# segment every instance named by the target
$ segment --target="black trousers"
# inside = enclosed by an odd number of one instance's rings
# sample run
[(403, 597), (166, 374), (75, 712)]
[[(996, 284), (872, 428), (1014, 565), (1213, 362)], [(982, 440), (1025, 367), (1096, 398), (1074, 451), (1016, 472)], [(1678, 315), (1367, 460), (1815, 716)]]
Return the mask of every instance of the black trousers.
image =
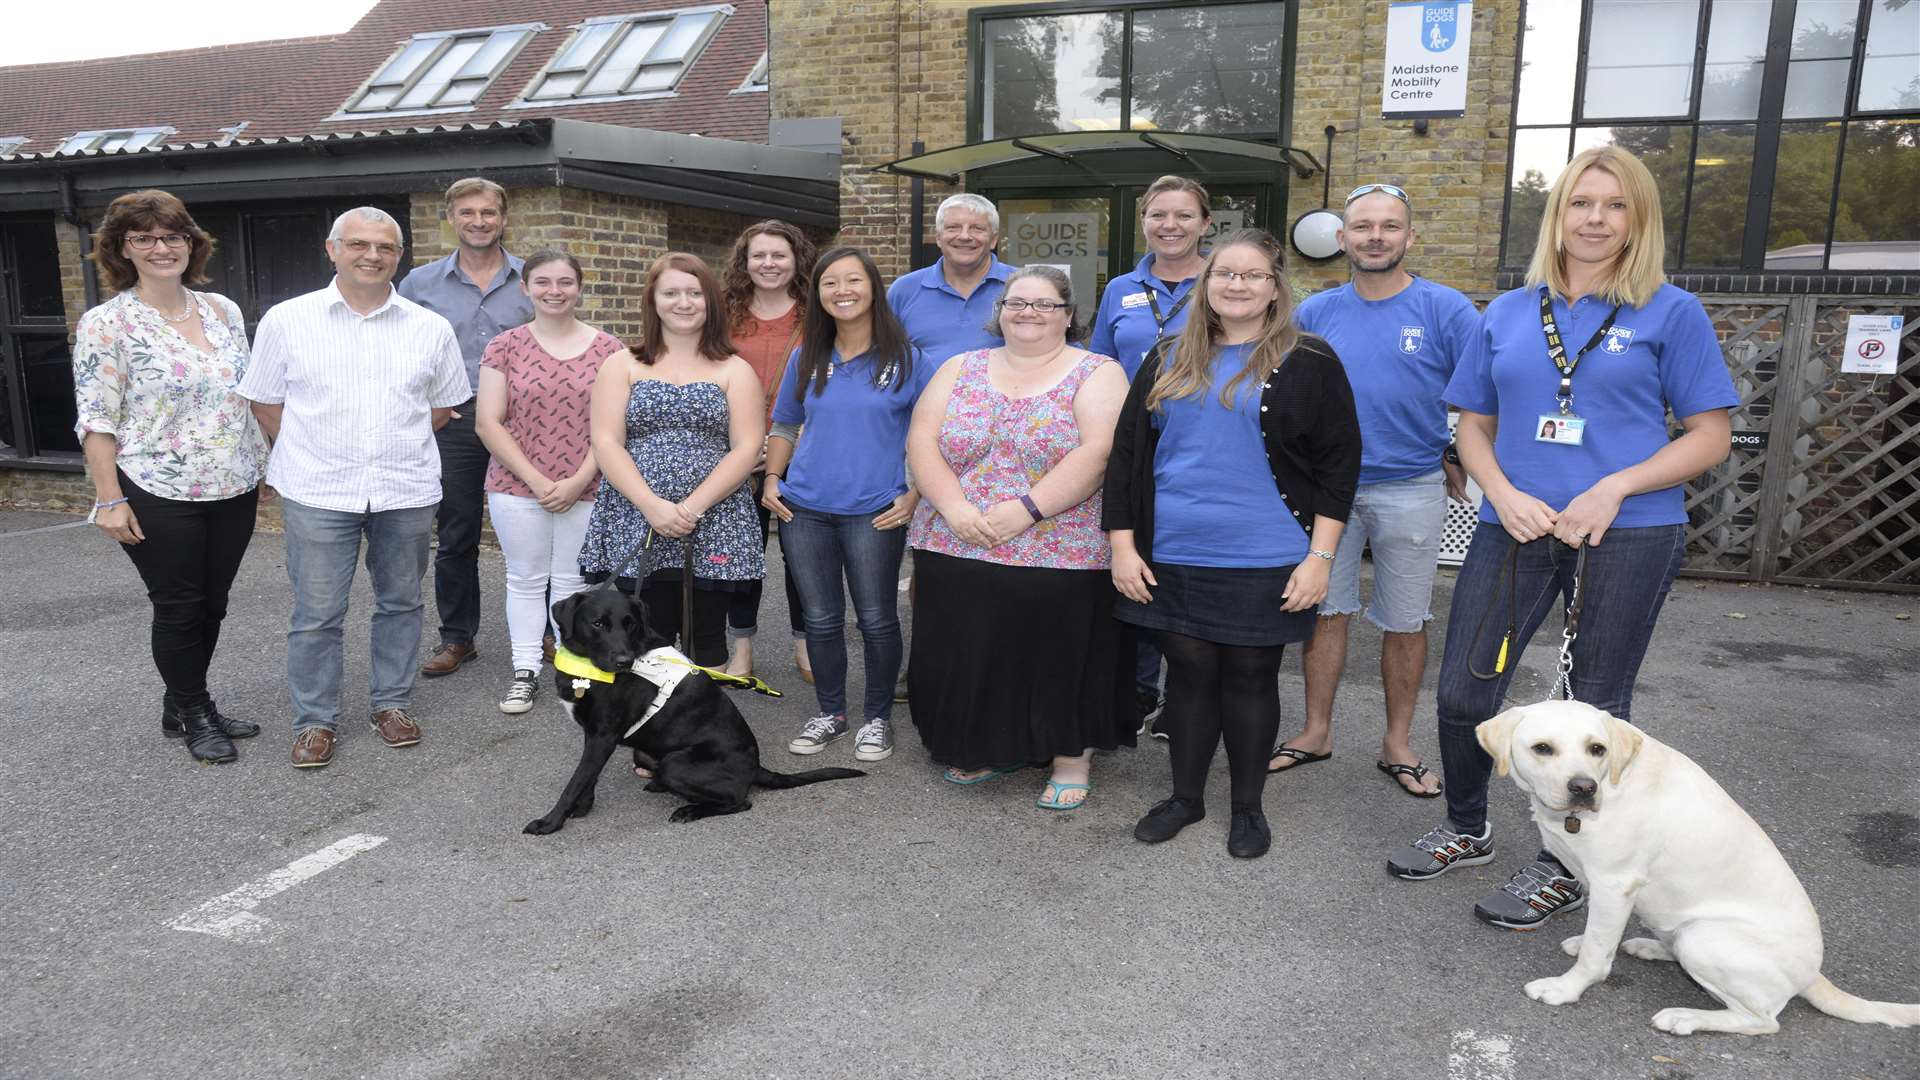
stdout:
[[(763, 579), (756, 579), (747, 589), (730, 594), (726, 625), (736, 632), (757, 630), (758, 613), (763, 595)], [(791, 632), (796, 639), (804, 637), (805, 631), (802, 609), (793, 576), (790, 572), (783, 576)], [(765, 475), (762, 471), (751, 476), (752, 493), (765, 549), (771, 533), (771, 511), (761, 504)]]
[(479, 626), (481, 605), (478, 553), (484, 503), (484, 483), (490, 455), (476, 433), (473, 400), (454, 408), (460, 415), (435, 432), (441, 461), (442, 498), (436, 515), (437, 547), (434, 562), (435, 597), (440, 621), (441, 644), (472, 644)]
[(728, 657), (725, 635), (726, 613), (732, 592), (695, 588), (692, 599), (692, 626), (689, 633), (682, 633), (683, 595), (681, 578), (655, 575), (643, 584), (639, 594), (646, 606), (648, 619), (652, 628), (666, 638), (681, 640), (683, 649), (695, 663), (711, 667), (724, 665)]
[(143, 491), (122, 472), (119, 480), (145, 541), (122, 546), (142, 578), (152, 605), (151, 653), (165, 687), (181, 708), (194, 708), (210, 701), (206, 678), (227, 610), (230, 589), (253, 534), (258, 500), (258, 489), (217, 501), (185, 501), (162, 498)]

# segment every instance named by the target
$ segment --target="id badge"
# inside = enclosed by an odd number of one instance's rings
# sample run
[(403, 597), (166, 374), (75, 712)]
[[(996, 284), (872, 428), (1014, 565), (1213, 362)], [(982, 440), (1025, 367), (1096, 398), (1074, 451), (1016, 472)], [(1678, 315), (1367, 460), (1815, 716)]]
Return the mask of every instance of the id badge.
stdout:
[(1537, 419), (1535, 441), (1576, 446), (1583, 444), (1586, 419), (1570, 414), (1542, 414)]

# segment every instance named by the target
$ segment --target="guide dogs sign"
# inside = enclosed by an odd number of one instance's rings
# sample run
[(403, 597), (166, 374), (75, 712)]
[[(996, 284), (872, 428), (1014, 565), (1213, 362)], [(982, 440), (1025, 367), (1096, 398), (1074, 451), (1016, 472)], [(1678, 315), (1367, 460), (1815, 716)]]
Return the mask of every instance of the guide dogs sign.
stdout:
[(1389, 9), (1382, 96), (1382, 115), (1387, 118), (1456, 117), (1464, 114), (1471, 31), (1472, 0), (1395, 0)]

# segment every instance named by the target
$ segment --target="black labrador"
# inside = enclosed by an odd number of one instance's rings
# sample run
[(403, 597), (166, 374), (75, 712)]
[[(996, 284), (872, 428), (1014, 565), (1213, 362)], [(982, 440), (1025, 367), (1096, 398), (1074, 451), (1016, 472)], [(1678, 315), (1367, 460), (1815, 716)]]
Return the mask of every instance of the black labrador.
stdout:
[(677, 824), (751, 809), (750, 786), (779, 789), (866, 775), (849, 768), (822, 768), (794, 774), (775, 773), (761, 766), (756, 738), (735, 705), (712, 679), (696, 669), (684, 677), (655, 716), (629, 735), (627, 730), (644, 715), (659, 689), (630, 670), (637, 657), (670, 642), (651, 629), (642, 601), (613, 589), (597, 589), (570, 596), (552, 608), (563, 646), (615, 676), (613, 682), (589, 681), (587, 690), (576, 689), (574, 676), (556, 671), (557, 694), (585, 733), (582, 757), (553, 809), (525, 826), (524, 833), (543, 835), (560, 830), (566, 818), (585, 817), (593, 808), (597, 779), (619, 744), (632, 747), (636, 763), (655, 773), (646, 790), (671, 792), (687, 800), (668, 819)]

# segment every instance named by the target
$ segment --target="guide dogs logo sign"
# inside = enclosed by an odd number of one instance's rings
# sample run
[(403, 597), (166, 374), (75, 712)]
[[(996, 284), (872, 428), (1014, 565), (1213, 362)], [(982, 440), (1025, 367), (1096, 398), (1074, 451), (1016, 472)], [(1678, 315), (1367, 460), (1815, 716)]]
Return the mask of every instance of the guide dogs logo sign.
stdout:
[(1602, 347), (1605, 352), (1612, 354), (1624, 354), (1630, 346), (1634, 333), (1633, 328), (1617, 327), (1609, 328), (1606, 339)]
[(1418, 352), (1423, 341), (1424, 333), (1424, 328), (1417, 326), (1403, 326), (1400, 331), (1400, 350), (1406, 354), (1413, 354)]
[(1459, 14), (1457, 4), (1450, 2), (1431, 2), (1423, 4), (1421, 32), (1421, 42), (1429, 52), (1444, 53), (1451, 49), (1456, 38)]
[(1464, 115), (1473, 23), (1473, 4), (1468, 0), (1393, 0), (1388, 9), (1381, 103), (1383, 117), (1432, 118)]

